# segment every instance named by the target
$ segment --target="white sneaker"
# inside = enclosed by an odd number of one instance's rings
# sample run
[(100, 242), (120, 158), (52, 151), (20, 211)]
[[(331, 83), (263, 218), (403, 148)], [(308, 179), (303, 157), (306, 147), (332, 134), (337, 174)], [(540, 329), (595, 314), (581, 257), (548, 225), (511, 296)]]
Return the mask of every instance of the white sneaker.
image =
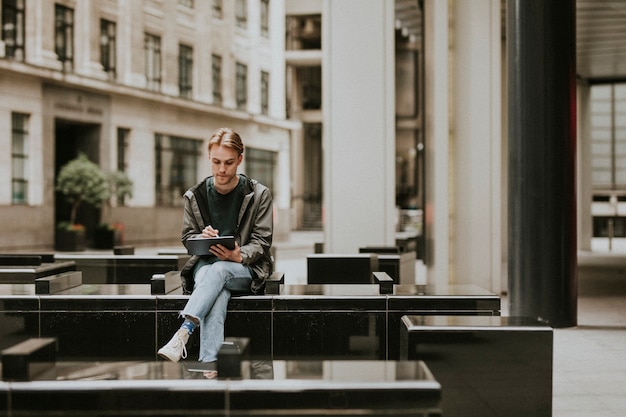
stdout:
[(158, 351), (158, 355), (165, 359), (170, 361), (177, 362), (187, 357), (186, 344), (188, 340), (189, 336), (187, 329), (181, 328), (174, 335), (169, 342), (165, 345)]

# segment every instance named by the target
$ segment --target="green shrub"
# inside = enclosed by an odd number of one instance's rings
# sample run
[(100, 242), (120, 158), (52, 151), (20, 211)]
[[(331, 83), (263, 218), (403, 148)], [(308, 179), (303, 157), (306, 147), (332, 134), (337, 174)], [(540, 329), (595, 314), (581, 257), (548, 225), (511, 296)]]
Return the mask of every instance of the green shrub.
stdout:
[(111, 197), (111, 190), (106, 176), (99, 166), (88, 159), (86, 155), (81, 153), (77, 158), (69, 162), (62, 167), (57, 177), (56, 189), (63, 194), (66, 200), (71, 206), (70, 223), (75, 225), (77, 212), (80, 205), (84, 203), (99, 207)]

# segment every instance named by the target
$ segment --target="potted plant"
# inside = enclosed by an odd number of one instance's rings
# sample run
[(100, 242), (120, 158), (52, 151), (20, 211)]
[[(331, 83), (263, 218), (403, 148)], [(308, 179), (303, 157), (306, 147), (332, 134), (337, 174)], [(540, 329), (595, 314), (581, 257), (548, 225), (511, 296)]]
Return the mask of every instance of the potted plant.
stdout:
[(55, 235), (55, 249), (61, 251), (80, 251), (84, 250), (86, 246), (85, 231), (85, 227), (81, 224), (71, 223), (67, 221), (58, 223)]
[(102, 219), (100, 224), (94, 234), (94, 247), (100, 249), (109, 249), (122, 244), (123, 240), (124, 224), (110, 221), (110, 213), (112, 205), (112, 200), (117, 204), (123, 204), (124, 199), (132, 196), (133, 183), (127, 175), (127, 174), (121, 171), (113, 171), (105, 174), (109, 190), (109, 198), (107, 198), (102, 207)]
[(59, 223), (57, 227), (55, 239), (55, 246), (57, 250), (72, 251), (85, 250), (85, 228), (76, 221), (78, 209), (82, 204), (88, 204), (99, 207), (111, 197), (111, 190), (107, 177), (97, 164), (90, 161), (82, 152), (78, 157), (64, 165), (60, 170), (56, 180), (56, 188), (65, 198), (70, 205), (70, 220)]

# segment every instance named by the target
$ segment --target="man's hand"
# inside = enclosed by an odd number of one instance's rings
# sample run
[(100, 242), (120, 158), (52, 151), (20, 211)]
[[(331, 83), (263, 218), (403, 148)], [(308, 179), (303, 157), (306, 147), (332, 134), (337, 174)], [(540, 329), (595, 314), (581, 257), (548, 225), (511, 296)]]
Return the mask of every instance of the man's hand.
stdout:
[(220, 244), (215, 245), (210, 248), (210, 252), (216, 256), (221, 260), (226, 261), (230, 261), (238, 263), (242, 263), (243, 259), (241, 253), (240, 248), (237, 242), (235, 242), (235, 249), (231, 250)]
[(202, 230), (202, 237), (207, 238), (218, 237), (219, 235), (219, 230), (215, 229), (214, 229), (209, 225)]

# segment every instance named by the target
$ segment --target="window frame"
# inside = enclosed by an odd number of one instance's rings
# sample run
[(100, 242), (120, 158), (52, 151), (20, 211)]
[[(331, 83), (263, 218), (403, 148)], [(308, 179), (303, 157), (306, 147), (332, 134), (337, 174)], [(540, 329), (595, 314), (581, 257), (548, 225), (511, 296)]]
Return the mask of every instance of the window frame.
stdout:
[(216, 54), (212, 54), (212, 78), (213, 100), (213, 104), (218, 105), (222, 105), (223, 101), (222, 69), (223, 61), (221, 55)]
[(248, 5), (247, 0), (236, 0), (235, 5), (235, 22), (236, 26), (243, 29), (247, 29), (248, 25)]
[(154, 161), (155, 165), (155, 202), (157, 206), (172, 207), (182, 207), (183, 203), (182, 194), (197, 182), (198, 162), (202, 145), (202, 140), (155, 133), (155, 156)]
[(240, 62), (236, 62), (236, 80), (235, 84), (236, 94), (236, 108), (239, 110), (246, 110), (248, 101), (248, 95), (247, 86), (248, 82), (247, 71), (247, 65)]
[(109, 79), (116, 79), (117, 76), (116, 65), (117, 56), (116, 51), (117, 45), (116, 36), (117, 26), (115, 22), (102, 18), (100, 20), (100, 63), (104, 71), (109, 75)]
[(146, 89), (156, 92), (160, 92), (162, 80), (162, 61), (161, 38), (160, 36), (145, 32), (144, 35), (144, 47), (145, 67)]
[(246, 171), (248, 175), (261, 183), (274, 191), (275, 179), (276, 163), (278, 156), (278, 152), (259, 148), (248, 147), (246, 150)]
[[(29, 129), (30, 115), (25, 113), (15, 112), (11, 112), (11, 130), (12, 134), (11, 149), (11, 200), (13, 205), (28, 205), (28, 161)], [(16, 198), (17, 195), (21, 195), (21, 198)]]
[(594, 191), (618, 190), (626, 191), (626, 167), (623, 163), (626, 159), (626, 128), (619, 122), (626, 117), (626, 83), (610, 83), (591, 86), (590, 104), (591, 124), (591, 173), (592, 187)]
[(270, 73), (262, 70), (260, 78), (260, 104), (261, 114), (265, 115), (269, 115), (269, 93)]
[(61, 4), (55, 3), (54, 25), (55, 31), (54, 43), (55, 53), (58, 59), (62, 64), (64, 71), (72, 71), (74, 63), (74, 9), (73, 9)]
[(270, 9), (270, 0), (260, 0), (260, 32), (263, 37), (267, 38), (271, 37), (269, 32), (270, 28), (269, 22), (270, 12), (269, 7)]
[(3, 0), (2, 5), (1, 38), (5, 45), (5, 57), (21, 61), (25, 61), (25, 0)]
[[(129, 128), (119, 127), (117, 129), (117, 139), (116, 137), (117, 145), (117, 170), (126, 174), (127, 170), (127, 150), (128, 150), (130, 134), (131, 130)], [(118, 205), (126, 205), (125, 196), (120, 196), (117, 201)]]
[(178, 73), (179, 71), (179, 96), (185, 98), (192, 98), (193, 94), (193, 48), (192, 46), (180, 43), (179, 48)]

